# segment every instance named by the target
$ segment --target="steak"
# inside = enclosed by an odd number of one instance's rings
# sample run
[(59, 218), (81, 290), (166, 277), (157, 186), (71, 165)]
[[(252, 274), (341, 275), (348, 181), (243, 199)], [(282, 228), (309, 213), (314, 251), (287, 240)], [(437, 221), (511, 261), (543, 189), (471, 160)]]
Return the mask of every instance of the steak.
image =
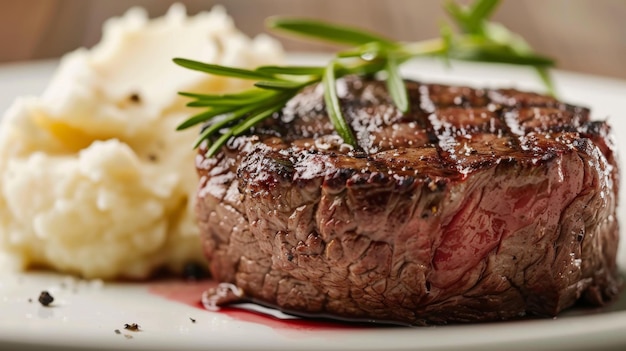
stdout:
[(359, 147), (346, 146), (334, 130), (325, 109), (322, 86), (310, 87), (290, 101), (285, 108), (248, 134), (231, 139), (215, 157), (205, 158), (206, 146), (201, 147), (196, 164), (200, 178), (197, 208), (204, 250), (210, 261), (210, 270), (215, 280), (236, 284), (247, 299), (292, 313), (332, 318), (417, 325), (503, 320), (528, 316), (552, 316), (581, 300), (593, 305), (604, 305), (618, 294), (621, 284), (616, 263), (619, 234), (616, 216), (618, 175), (614, 145), (607, 122), (590, 120), (588, 109), (563, 103), (551, 97), (509, 89), (496, 90), (406, 82), (411, 112), (402, 114), (390, 99), (383, 81), (348, 76), (336, 82), (343, 113), (358, 139)]

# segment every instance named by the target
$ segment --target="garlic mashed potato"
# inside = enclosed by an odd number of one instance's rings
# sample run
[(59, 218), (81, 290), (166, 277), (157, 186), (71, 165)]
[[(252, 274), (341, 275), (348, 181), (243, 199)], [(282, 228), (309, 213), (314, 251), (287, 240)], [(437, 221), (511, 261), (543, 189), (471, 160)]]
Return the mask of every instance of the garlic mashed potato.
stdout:
[(199, 129), (175, 131), (176, 126), (198, 110), (185, 108), (186, 99), (177, 95), (177, 91), (200, 91), (208, 93), (226, 93), (246, 88), (250, 82), (206, 75), (176, 66), (171, 59), (181, 57), (219, 64), (249, 68), (282, 62), (283, 52), (279, 43), (263, 34), (251, 39), (237, 29), (221, 6), (189, 17), (183, 5), (173, 5), (165, 16), (151, 20), (143, 9), (133, 8), (121, 17), (109, 19), (104, 25), (102, 41), (91, 49), (79, 49), (64, 56), (53, 78), (41, 96), (18, 98), (3, 116), (0, 127), (0, 249), (17, 268), (43, 267), (88, 278), (115, 279), (120, 278), (143, 279), (162, 267), (179, 273), (187, 262), (204, 260), (194, 213), (194, 204), (197, 182), (192, 145)]

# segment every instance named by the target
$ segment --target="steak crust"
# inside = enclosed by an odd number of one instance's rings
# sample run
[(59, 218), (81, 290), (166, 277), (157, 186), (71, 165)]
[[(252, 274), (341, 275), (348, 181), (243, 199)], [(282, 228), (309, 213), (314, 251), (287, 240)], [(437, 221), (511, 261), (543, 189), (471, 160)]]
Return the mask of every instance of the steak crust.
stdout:
[(215, 157), (205, 158), (206, 147), (200, 148), (196, 164), (200, 178), (197, 208), (204, 250), (210, 261), (210, 270), (215, 280), (237, 284), (249, 299), (293, 313), (337, 318), (418, 325), (501, 320), (529, 315), (553, 316), (581, 299), (595, 305), (603, 305), (618, 294), (620, 284), (616, 262), (619, 235), (616, 217), (618, 170), (609, 126), (603, 121), (590, 121), (588, 109), (566, 104), (547, 96), (508, 89), (500, 90), (478, 89), (406, 81), (410, 102), (410, 112), (403, 114), (395, 108), (382, 81), (349, 77), (337, 81), (342, 110), (360, 143), (356, 150), (342, 143), (326, 115), (321, 85), (309, 88), (290, 101), (286, 107), (249, 134), (232, 139)]

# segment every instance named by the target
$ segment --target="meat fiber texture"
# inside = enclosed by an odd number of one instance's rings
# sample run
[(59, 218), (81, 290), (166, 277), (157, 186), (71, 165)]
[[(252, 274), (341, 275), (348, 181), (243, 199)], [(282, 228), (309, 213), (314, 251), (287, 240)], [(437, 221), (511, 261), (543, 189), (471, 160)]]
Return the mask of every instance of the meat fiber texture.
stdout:
[(133, 8), (122, 17), (110, 19), (104, 26), (103, 40), (92, 49), (80, 49), (65, 56), (42, 96), (18, 98), (4, 115), (0, 129), (0, 253), (7, 255), (15, 268), (43, 267), (88, 278), (115, 279), (120, 278), (143, 279), (162, 269), (180, 272), (187, 263), (194, 261), (204, 264), (196, 220), (193, 212), (197, 179), (194, 168), (195, 151), (190, 147), (199, 129), (176, 132), (176, 126), (197, 111), (185, 107), (178, 91), (199, 90), (216, 93), (238, 91), (249, 87), (249, 82), (212, 76), (184, 69), (171, 62), (177, 56), (225, 65), (251, 68), (261, 65), (282, 62), (282, 49), (276, 41), (265, 36), (251, 39), (239, 31), (222, 7), (187, 17), (184, 7), (175, 4), (164, 17), (149, 19), (144, 9)]
[(619, 292), (620, 284), (616, 263), (619, 225), (615, 216), (618, 188), (618, 172), (609, 125), (602, 121), (590, 121), (588, 109), (564, 104), (550, 97), (513, 90), (493, 90), (406, 82), (410, 99), (410, 113), (403, 114), (394, 107), (383, 82), (348, 78), (338, 81), (342, 110), (360, 142), (357, 149), (344, 144), (334, 131), (325, 112), (321, 85), (303, 92), (252, 134), (235, 138), (213, 158), (206, 158), (202, 148), (196, 162), (200, 178), (197, 213), (211, 272), (217, 280), (236, 284), (248, 299), (296, 314), (415, 325), (504, 320), (528, 316), (553, 316), (580, 300), (603, 306)]

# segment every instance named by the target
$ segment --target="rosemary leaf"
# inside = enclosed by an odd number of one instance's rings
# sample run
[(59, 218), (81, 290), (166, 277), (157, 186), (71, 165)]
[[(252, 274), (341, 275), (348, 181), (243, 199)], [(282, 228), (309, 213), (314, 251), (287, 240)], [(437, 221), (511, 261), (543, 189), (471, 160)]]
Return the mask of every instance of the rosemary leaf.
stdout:
[(479, 0), (474, 3), (470, 8), (469, 13), (467, 17), (467, 23), (471, 30), (467, 33), (475, 33), (480, 32), (480, 28), (482, 27), (484, 20), (490, 16), (499, 4), (500, 0)]
[(198, 137), (197, 137), (195, 142), (193, 148), (197, 148), (204, 140), (208, 140), (210, 143), (210, 138), (215, 131), (214, 130), (210, 130), (208, 127), (203, 129)]
[(294, 18), (271, 18), (266, 22), (269, 28), (277, 29), (299, 35), (336, 43), (356, 45), (361, 45), (373, 42), (394, 47), (397, 45), (394, 41), (362, 29), (313, 20)]
[(377, 73), (384, 69), (385, 65), (385, 60), (374, 60), (376, 61), (366, 62), (363, 64), (359, 64), (351, 66), (347, 65), (343, 65), (335, 68), (335, 77), (342, 77), (349, 74), (364, 76), (372, 75)]
[(254, 84), (257, 88), (268, 90), (298, 90), (305, 86), (311, 84), (308, 82), (304, 82), (282, 81), (259, 81)]
[(392, 54), (387, 59), (385, 70), (387, 73), (386, 85), (395, 105), (396, 105), (401, 112), (405, 113), (409, 111), (409, 106), (407, 92), (404, 82), (400, 74), (399, 69), (398, 63), (396, 59)]
[(253, 106), (248, 106), (242, 108), (223, 115), (224, 117), (207, 126), (202, 132), (193, 147), (196, 148), (201, 144), (202, 140), (210, 138), (214, 134), (220, 131), (220, 129), (224, 128), (228, 125), (236, 121), (246, 114), (257, 108)]
[[(290, 95), (287, 93), (276, 93), (269, 98), (255, 104), (244, 105), (236, 109), (231, 109), (223, 118), (215, 121), (204, 129), (195, 144), (194, 148), (199, 146), (203, 139), (207, 139), (229, 125), (238, 121), (249, 114), (254, 114), (276, 105), (284, 106), (284, 104)], [(232, 135), (233, 128), (228, 128)]]
[(178, 94), (182, 96), (193, 98), (200, 100), (209, 101), (218, 101), (224, 99), (235, 99), (248, 100), (248, 99), (257, 97), (260, 95), (267, 94), (269, 93), (259, 89), (249, 89), (251, 90), (243, 91), (238, 93), (232, 94), (202, 94), (186, 92), (179, 92)]
[(536, 67), (535, 69), (537, 72), (540, 78), (544, 84), (547, 90), (547, 93), (552, 96), (556, 96), (556, 90), (554, 84), (550, 75), (550, 73), (546, 67)]
[(228, 106), (224, 106), (222, 107), (218, 107), (212, 108), (204, 112), (195, 115), (189, 118), (179, 125), (177, 126), (176, 130), (183, 130), (193, 126), (207, 121), (217, 116), (230, 112), (233, 108)]
[(453, 0), (447, 0), (444, 4), (444, 9), (449, 16), (453, 19), (456, 24), (463, 32), (467, 33), (471, 32), (471, 28), (468, 27), (468, 21), (467, 17), (466, 10)]
[(341, 109), (336, 89), (336, 80), (335, 75), (336, 65), (336, 61), (331, 61), (326, 68), (322, 81), (324, 89), (324, 99), (329, 117), (335, 129), (344, 142), (353, 146), (357, 145), (356, 140), (341, 111)]
[(218, 96), (216, 95), (202, 94), (198, 93), (186, 92), (178, 92), (178, 95), (185, 96), (183, 97), (197, 98), (195, 99), (210, 98)]
[(284, 107), (283, 104), (289, 99), (287, 99), (282, 103), (274, 106), (268, 109), (258, 113), (252, 114), (245, 120), (240, 124), (233, 128), (233, 135), (237, 136), (245, 132), (258, 123), (274, 114), (275, 113), (280, 111)]
[[(227, 100), (224, 99), (220, 100), (211, 101), (202, 100), (198, 100), (190, 102), (185, 105), (188, 107), (214, 107), (219, 105), (220, 106), (232, 106), (233, 104), (233, 100), (225, 99)], [(227, 102), (224, 104), (225, 100)]]
[(244, 69), (205, 63), (197, 61), (180, 58), (174, 58), (173, 61), (177, 64), (188, 69), (195, 70), (216, 75), (251, 80), (276, 80), (277, 78), (273, 75), (261, 72)]
[(478, 0), (468, 7), (464, 7), (451, 0), (449, 0), (444, 4), (444, 8), (450, 17), (454, 19), (457, 25), (464, 33), (471, 34), (482, 34), (484, 30), (483, 25), (486, 18), (488, 18), (499, 4), (500, 0)]
[(324, 71), (324, 67), (310, 66), (287, 66), (283, 67), (279, 66), (262, 66), (258, 68), (255, 71), (275, 75), (293, 75), (297, 76), (304, 75), (310, 75), (321, 76)]
[(232, 107), (237, 106), (241, 106), (242, 104), (246, 104), (253, 103), (260, 100), (259, 99), (253, 98), (247, 100), (241, 99), (229, 99), (225, 98), (218, 100), (198, 100), (190, 102), (185, 105), (188, 107), (207, 107), (228, 106)]
[[(212, 143), (206, 153), (207, 157), (211, 157), (215, 155), (223, 145), (227, 142), (230, 137), (239, 135), (250, 129), (253, 126), (277, 112), (281, 110), (286, 102), (293, 96), (291, 95), (287, 96), (283, 96), (281, 100), (275, 101), (274, 104), (266, 108), (256, 109), (252, 108), (252, 109), (247, 108), (237, 112), (238, 117), (245, 115), (249, 115), (241, 123), (229, 129)], [(204, 139), (208, 139), (212, 135), (216, 133), (218, 129), (229, 123), (235, 119), (235, 114), (220, 122), (220, 123), (205, 129), (198, 138), (195, 143), (196, 147), (200, 145)]]
[(469, 47), (462, 50), (454, 50), (449, 51), (449, 57), (461, 60), (486, 62), (497, 63), (504, 63), (520, 65), (541, 66), (550, 66), (554, 64), (554, 61), (548, 58), (531, 53), (525, 54), (518, 54), (505, 47), (499, 47), (495, 46), (489, 47), (485, 46), (483, 47), (471, 48)]
[[(215, 142), (211, 144), (206, 153), (208, 157), (211, 157), (215, 155), (228, 140), (229, 138), (233, 136), (233, 134), (232, 130), (230, 130), (220, 136)], [(201, 142), (203, 140), (200, 140), (200, 144)]]
[(218, 95), (207, 98), (199, 99), (191, 102), (186, 105), (189, 107), (218, 107), (225, 106), (238, 107), (244, 105), (256, 103), (261, 101), (265, 99), (270, 97), (275, 93), (267, 91), (263, 91), (259, 89), (259, 92), (253, 95), (243, 95), (239, 96), (235, 95)]

